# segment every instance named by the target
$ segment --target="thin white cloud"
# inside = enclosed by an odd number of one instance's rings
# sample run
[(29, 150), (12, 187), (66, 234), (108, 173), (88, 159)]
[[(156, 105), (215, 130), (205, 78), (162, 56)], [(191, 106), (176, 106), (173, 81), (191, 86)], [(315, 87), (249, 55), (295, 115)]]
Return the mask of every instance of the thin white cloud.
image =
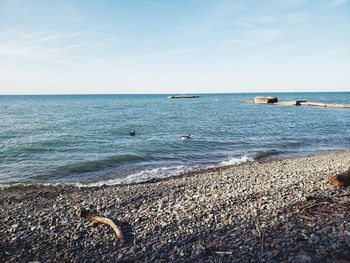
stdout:
[(330, 7), (335, 7), (339, 6), (348, 2), (348, 0), (328, 0), (328, 4), (326, 4)]
[(49, 48), (48, 51), (52, 53), (56, 53), (68, 50), (80, 48), (85, 47), (89, 46), (88, 45), (87, 43), (81, 43), (77, 44), (74, 44), (61, 47), (55, 48)]
[(4, 29), (0, 31), (0, 57), (2, 61), (11, 61), (12, 64), (33, 63), (44, 64), (56, 64), (70, 66), (78, 66), (83, 61), (75, 59), (77, 58), (76, 50), (85, 53), (84, 60), (88, 62), (94, 60), (102, 46), (105, 48), (112, 45), (112, 41), (109, 36), (105, 37), (99, 36), (98, 41), (89, 41), (92, 39), (97, 37), (95, 33), (97, 29), (84, 30), (73, 32), (34, 32), (28, 33), (20, 28), (13, 30)]
[(248, 35), (254, 39), (265, 42), (268, 42), (280, 37), (284, 33), (280, 30), (270, 29), (258, 29), (256, 30), (250, 30), (248, 33)]
[[(229, 40), (224, 42), (222, 45), (223, 46), (227, 47), (244, 48), (248, 47), (261, 45), (266, 43), (267, 42), (271, 42), (265, 39), (259, 40), (250, 40), (236, 39), (232, 39), (234, 40)], [(289, 43), (291, 44), (286, 44), (278, 46), (274, 48), (276, 54), (293, 48), (295, 47), (295, 44)]]
[(291, 13), (290, 13), (286, 15), (286, 19), (290, 22), (295, 23), (302, 23), (306, 21), (309, 17), (309, 15), (305, 12), (293, 12)]
[(277, 19), (276, 17), (267, 15), (263, 15), (261, 16), (256, 16), (248, 18), (249, 21), (259, 23), (263, 23), (261, 24), (267, 23), (271, 23), (276, 21)]
[(242, 47), (246, 47), (251, 46), (257, 44), (257, 42), (256, 42), (245, 40), (233, 39), (235, 40), (231, 40), (225, 41), (222, 45), (222, 46), (229, 47), (235, 47), (239, 48)]
[(80, 48), (88, 45), (84, 43), (70, 44), (72, 45), (66, 45), (54, 48), (55, 47), (48, 47), (41, 45), (34, 45), (21, 42), (10, 42), (6, 43), (0, 43), (0, 56), (8, 56), (16, 58), (27, 59), (36, 59), (36, 60), (48, 58), (55, 56), (63, 56), (65, 51)]
[(57, 65), (60, 65), (74, 67), (79, 67), (84, 65), (84, 63), (80, 63), (80, 62), (75, 60), (59, 59), (52, 59), (51, 62)]
[(146, 1), (144, 3), (151, 6), (155, 7), (168, 9), (172, 8), (172, 6), (164, 4), (154, 2), (150, 2)]
[(57, 32), (53, 33), (48, 31), (33, 32), (29, 33), (20, 28), (8, 28), (0, 30), (0, 40), (21, 43), (24, 45), (28, 45), (45, 44), (50, 42), (56, 44), (60, 44), (60, 41), (74, 41), (74, 39), (78, 39), (92, 37), (94, 36), (94, 32), (98, 29), (92, 29), (83, 31), (69, 32)]
[(25, 46), (19, 45), (16, 43), (0, 43), (0, 56), (7, 56), (23, 58), (29, 58), (34, 57), (34, 54), (33, 53), (39, 48), (36, 46)]
[(70, 38), (79, 37), (80, 35), (80, 33), (76, 33), (60, 34), (55, 33), (55, 34), (48, 35), (40, 37), (41, 38), (32, 39), (32, 43), (35, 44), (52, 41), (57, 40), (65, 39)]
[[(197, 37), (201, 37), (209, 34), (218, 30), (223, 24), (227, 26), (227, 20), (231, 15), (236, 13), (241, 12), (246, 8), (244, 4), (234, 1), (211, 1), (214, 3), (211, 9), (209, 14), (205, 16), (203, 20), (199, 23), (197, 28), (193, 31), (192, 37), (196, 38)], [(226, 22), (222, 22), (226, 20)]]
[(338, 69), (344, 67), (345, 67), (345, 65), (341, 63), (325, 63), (327, 64), (322, 64), (314, 65), (310, 66), (310, 69), (313, 70), (317, 70)]
[(99, 57), (95, 57), (97, 58), (93, 58), (90, 60), (94, 63), (99, 64), (105, 64), (105, 60)]
[(198, 52), (202, 51), (206, 48), (202, 47), (197, 47), (193, 48), (180, 48), (168, 50), (161, 51), (152, 53), (140, 54), (133, 54), (129, 56), (126, 57), (126, 61), (130, 62), (131, 61), (135, 61), (156, 59), (160, 59), (162, 60), (167, 59), (181, 55)]
[(191, 28), (187, 26), (184, 26), (180, 27), (176, 27), (175, 30), (180, 31), (186, 31), (190, 29)]
[(254, 29), (258, 27), (252, 24), (241, 22), (235, 22), (233, 23), (232, 24), (232, 25), (240, 27), (249, 28)]
[[(255, 46), (264, 45), (267, 43), (271, 42), (279, 38), (283, 35), (283, 31), (275, 29), (253, 29), (245, 32), (245, 34), (239, 39), (234, 39), (226, 40), (220, 45), (226, 47), (243, 48)], [(290, 48), (290, 46), (286, 47), (284, 48)]]
[(291, 49), (295, 47), (297, 45), (293, 44), (289, 43), (291, 44), (288, 44), (282, 45), (277, 48), (278, 51), (283, 51)]
[(286, 4), (290, 6), (296, 7), (300, 7), (305, 5), (305, 3), (306, 5), (308, 0), (278, 0), (278, 2), (282, 2), (282, 4)]
[(342, 47), (337, 47), (332, 49), (328, 51), (328, 54), (333, 55), (337, 55), (347, 53), (349, 53), (350, 49), (350, 46), (344, 46)]

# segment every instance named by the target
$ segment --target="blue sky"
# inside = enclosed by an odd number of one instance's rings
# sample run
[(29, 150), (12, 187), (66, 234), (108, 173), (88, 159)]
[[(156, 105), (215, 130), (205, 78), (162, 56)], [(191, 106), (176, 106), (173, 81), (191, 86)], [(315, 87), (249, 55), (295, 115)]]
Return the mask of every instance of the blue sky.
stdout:
[(350, 0), (230, 0), (116, 0), (112, 1), (68, 0), (53, 1), (25, 0), (0, 0), (0, 94), (50, 94), (73, 93), (185, 93), (283, 91), (350, 91)]

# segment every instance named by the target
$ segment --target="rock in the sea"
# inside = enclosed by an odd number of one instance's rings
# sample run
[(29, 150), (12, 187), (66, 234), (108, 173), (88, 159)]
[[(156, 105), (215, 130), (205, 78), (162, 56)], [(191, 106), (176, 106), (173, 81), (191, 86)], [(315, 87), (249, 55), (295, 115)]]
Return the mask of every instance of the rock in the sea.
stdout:
[(265, 104), (272, 103), (276, 103), (278, 102), (278, 98), (273, 96), (257, 96), (256, 98), (255, 96), (253, 102), (256, 103)]

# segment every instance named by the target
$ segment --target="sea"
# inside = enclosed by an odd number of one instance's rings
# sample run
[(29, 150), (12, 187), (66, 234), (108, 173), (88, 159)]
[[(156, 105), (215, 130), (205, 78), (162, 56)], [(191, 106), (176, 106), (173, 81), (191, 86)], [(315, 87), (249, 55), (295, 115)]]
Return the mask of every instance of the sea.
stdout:
[[(230, 165), (270, 158), (301, 156), (326, 151), (350, 149), (350, 109), (342, 108), (323, 108), (299, 106), (260, 105), (251, 103), (254, 96), (265, 95), (277, 96), (280, 101), (301, 100), (330, 103), (350, 103), (350, 91), (337, 93), (269, 93), (199, 94), (200, 98), (190, 99), (170, 99), (166, 97), (173, 94), (149, 95), (68, 95), (0, 96), (0, 186), (8, 186), (20, 184), (74, 184), (82, 186), (93, 186), (132, 183), (179, 175), (189, 171), (211, 167)], [(191, 139), (182, 141), (179, 136), (190, 133)], [(135, 129), (136, 136), (128, 136)]]

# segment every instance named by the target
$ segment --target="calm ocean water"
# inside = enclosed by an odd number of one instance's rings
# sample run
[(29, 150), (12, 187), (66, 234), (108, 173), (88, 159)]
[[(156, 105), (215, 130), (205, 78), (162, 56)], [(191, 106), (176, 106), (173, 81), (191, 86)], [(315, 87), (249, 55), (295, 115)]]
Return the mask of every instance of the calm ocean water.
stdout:
[[(300, 155), (326, 150), (350, 149), (350, 109), (339, 109), (304, 107), (292, 107), (248, 104), (239, 102), (250, 100), (258, 94), (204, 94), (198, 99), (167, 99), (167, 95), (75, 95), (53, 96), (0, 96), (0, 184), (23, 183), (69, 183), (98, 184), (105, 183), (109, 184), (140, 181), (155, 178), (176, 175), (188, 170), (216, 165), (232, 164), (264, 157)], [(345, 93), (287, 93), (275, 94), (281, 101), (300, 99), (311, 101), (335, 103), (350, 103), (350, 92)], [(191, 133), (192, 139), (188, 141), (180, 141), (180, 134)], [(133, 138), (127, 134), (135, 128), (137, 135)]]

